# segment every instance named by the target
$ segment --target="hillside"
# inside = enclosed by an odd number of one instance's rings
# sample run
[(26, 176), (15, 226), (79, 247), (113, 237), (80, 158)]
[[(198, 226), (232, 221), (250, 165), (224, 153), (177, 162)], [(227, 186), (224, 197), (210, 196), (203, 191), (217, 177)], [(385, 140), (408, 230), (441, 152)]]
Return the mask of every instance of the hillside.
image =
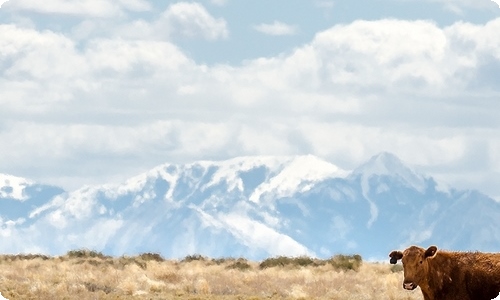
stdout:
[(0, 276), (2, 280), (1, 293), (8, 299), (30, 299), (51, 300), (76, 299), (80, 300), (103, 299), (143, 299), (147, 300), (174, 299), (184, 300), (195, 299), (248, 300), (273, 299), (301, 299), (305, 300), (320, 299), (421, 299), (421, 294), (419, 290), (409, 292), (402, 288), (402, 269), (395, 269), (387, 264), (364, 263), (353, 269), (333, 264), (329, 261), (318, 261), (305, 265), (264, 265), (266, 261), (249, 261), (242, 258), (234, 259), (213, 259), (195, 256), (183, 258), (182, 260), (164, 260), (158, 255), (147, 253), (130, 257), (107, 257), (95, 252), (71, 251), (61, 257), (27, 256), (0, 256)]

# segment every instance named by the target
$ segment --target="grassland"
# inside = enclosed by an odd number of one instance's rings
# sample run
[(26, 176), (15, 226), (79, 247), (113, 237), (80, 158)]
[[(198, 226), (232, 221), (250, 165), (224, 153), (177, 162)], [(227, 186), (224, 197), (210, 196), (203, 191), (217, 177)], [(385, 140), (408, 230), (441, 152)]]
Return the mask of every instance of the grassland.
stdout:
[(159, 254), (147, 253), (131, 257), (109, 257), (93, 251), (77, 250), (58, 257), (51, 257), (40, 255), (0, 255), (0, 293), (9, 300), (19, 299), (163, 299), (195, 300), (210, 299), (243, 300), (278, 299), (337, 299), (341, 300), (398, 299), (422, 299), (419, 289), (409, 292), (401, 288), (402, 275), (401, 267), (384, 264), (362, 262), (361, 257), (337, 255), (327, 260), (320, 260), (303, 257), (292, 258), (286, 257), (271, 258), (258, 262), (230, 258), (210, 259), (198, 255), (188, 256), (181, 260), (164, 260)]

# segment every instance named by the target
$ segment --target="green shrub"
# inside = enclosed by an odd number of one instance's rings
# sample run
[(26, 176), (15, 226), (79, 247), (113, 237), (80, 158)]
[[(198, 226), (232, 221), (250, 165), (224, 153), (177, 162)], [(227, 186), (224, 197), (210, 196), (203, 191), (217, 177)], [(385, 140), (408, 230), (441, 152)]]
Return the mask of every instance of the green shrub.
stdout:
[(319, 265), (312, 258), (304, 256), (291, 258), (283, 256), (279, 256), (279, 257), (272, 258), (268, 258), (261, 262), (259, 266), (262, 269), (272, 267), (294, 266), (299, 267), (303, 267), (311, 265), (315, 266)]
[(185, 257), (185, 258), (181, 260), (181, 262), (185, 262), (200, 261), (206, 261), (207, 259), (207, 258), (199, 254), (192, 254), (194, 255), (189, 255)]
[(112, 256), (108, 256), (94, 250), (83, 249), (80, 249), (76, 250), (71, 250), (67, 252), (66, 256), (70, 258), (93, 258), (108, 259)]
[(352, 270), (357, 271), (361, 265), (362, 263), (362, 259), (360, 255), (343, 255), (339, 254), (334, 256), (327, 261), (336, 269), (339, 270)]
[(278, 256), (280, 257), (268, 258), (266, 259), (260, 263), (259, 267), (262, 269), (273, 267), (282, 267), (286, 265), (290, 264), (290, 258), (283, 256)]
[(7, 261), (26, 260), (31, 260), (38, 259), (45, 260), (49, 260), (50, 258), (49, 256), (40, 254), (17, 254), (15, 255), (1, 255), (3, 256), (1, 257)]
[(303, 267), (311, 265), (315, 265), (315, 261), (312, 258), (304, 256), (300, 256), (302, 257), (297, 257), (292, 260), (292, 263), (295, 265), (299, 266), (303, 266)]
[(151, 253), (147, 252), (149, 253), (143, 253), (139, 255), (139, 258), (145, 261), (153, 261), (162, 262), (166, 260), (159, 254), (157, 253)]
[(248, 260), (240, 258), (227, 266), (226, 269), (237, 269), (243, 271), (250, 269), (251, 269), (251, 265), (246, 261)]
[(211, 261), (217, 265), (221, 265), (229, 262), (233, 262), (236, 260), (233, 258), (215, 258), (211, 260)]

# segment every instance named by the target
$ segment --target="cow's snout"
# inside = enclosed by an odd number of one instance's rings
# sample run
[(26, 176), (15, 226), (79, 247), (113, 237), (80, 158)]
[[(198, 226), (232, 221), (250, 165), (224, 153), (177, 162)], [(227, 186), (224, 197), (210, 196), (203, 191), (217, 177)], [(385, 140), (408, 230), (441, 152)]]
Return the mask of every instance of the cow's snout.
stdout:
[(418, 285), (413, 282), (403, 282), (403, 288), (407, 290), (414, 290), (417, 286)]

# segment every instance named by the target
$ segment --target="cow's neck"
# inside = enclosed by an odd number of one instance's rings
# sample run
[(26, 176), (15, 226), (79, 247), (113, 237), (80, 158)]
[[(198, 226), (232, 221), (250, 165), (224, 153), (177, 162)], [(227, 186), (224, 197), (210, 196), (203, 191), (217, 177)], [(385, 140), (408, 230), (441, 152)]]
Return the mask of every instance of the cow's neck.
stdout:
[(442, 294), (446, 294), (448, 289), (450, 289), (450, 285), (453, 281), (452, 277), (456, 275), (453, 271), (454, 269), (453, 260), (449, 256), (444, 253), (437, 253), (435, 257), (431, 259), (428, 263), (429, 268), (428, 273), (425, 281), (419, 284), (425, 299), (426, 295), (430, 299), (434, 299)]
[(429, 285), (429, 280), (425, 280), (425, 281), (419, 284), (419, 286), (421, 290), (424, 297), (424, 300), (433, 299), (435, 299), (433, 291), (430, 284)]

